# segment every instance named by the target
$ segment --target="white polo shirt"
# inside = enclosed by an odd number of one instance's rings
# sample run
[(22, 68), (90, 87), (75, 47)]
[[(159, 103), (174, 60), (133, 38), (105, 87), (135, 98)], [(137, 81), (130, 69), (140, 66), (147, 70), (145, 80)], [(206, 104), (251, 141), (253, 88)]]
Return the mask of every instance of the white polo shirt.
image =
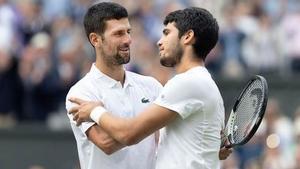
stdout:
[(205, 67), (195, 67), (181, 74), (179, 74), (167, 82), (158, 98), (154, 103), (161, 106), (177, 112), (180, 116), (165, 127), (161, 131), (160, 143), (158, 149), (156, 169), (220, 169), (220, 164), (218, 154), (220, 146), (220, 132), (224, 124), (224, 109), (222, 97), (214, 81)]
[[(133, 117), (156, 99), (162, 87), (160, 83), (153, 78), (126, 71), (125, 77), (126, 75), (124, 86), (122, 87), (121, 83), (116, 81), (99, 71), (94, 64), (93, 65), (89, 73), (73, 86), (68, 93), (67, 98), (72, 97), (77, 97), (85, 100), (96, 101), (101, 101), (105, 104), (106, 109), (118, 116), (123, 117)], [(95, 122), (85, 122), (81, 125), (77, 127), (73, 119), (72, 115), (68, 115), (71, 123), (72, 129), (76, 139), (81, 169), (153, 169), (155, 162), (155, 151), (156, 151), (154, 134), (146, 138), (138, 144), (124, 148), (116, 152), (111, 155), (107, 155), (100, 149), (90, 141), (88, 139), (85, 133)], [(66, 109), (68, 110), (74, 105), (66, 99)]]

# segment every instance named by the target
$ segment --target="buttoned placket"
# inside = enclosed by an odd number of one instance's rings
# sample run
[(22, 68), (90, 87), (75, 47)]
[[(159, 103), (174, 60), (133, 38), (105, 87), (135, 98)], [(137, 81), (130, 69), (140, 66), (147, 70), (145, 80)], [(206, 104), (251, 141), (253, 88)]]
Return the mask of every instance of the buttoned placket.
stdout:
[(133, 111), (133, 107), (131, 102), (132, 102), (130, 98), (130, 87), (131, 86), (127, 85), (123, 87), (120, 82), (117, 82), (116, 85), (117, 91), (118, 89), (118, 94), (120, 101), (122, 105), (122, 108), (124, 112), (125, 115), (126, 113), (126, 117), (132, 117), (136, 114)]

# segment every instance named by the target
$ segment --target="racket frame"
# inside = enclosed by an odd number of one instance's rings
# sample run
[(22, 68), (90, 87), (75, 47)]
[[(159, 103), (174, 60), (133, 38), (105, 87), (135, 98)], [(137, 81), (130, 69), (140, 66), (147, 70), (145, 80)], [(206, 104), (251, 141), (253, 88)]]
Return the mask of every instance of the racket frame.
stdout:
[[(268, 99), (268, 87), (267, 82), (264, 77), (263, 77), (259, 75), (255, 75), (249, 80), (247, 84), (242, 91), (237, 99), (235, 103), (228, 119), (227, 124), (225, 128), (225, 137), (228, 140), (229, 144), (225, 146), (225, 147), (229, 148), (246, 144), (253, 136), (259, 127), (265, 113), (266, 108)], [(263, 86), (263, 99), (261, 108), (259, 112), (258, 111), (258, 116), (255, 121), (254, 125), (250, 131), (247, 135), (241, 142), (237, 143), (236, 144), (233, 138), (234, 129), (235, 130), (236, 130), (236, 126), (233, 126), (235, 120), (237, 115), (236, 110), (244, 94), (248, 88), (253, 82), (257, 80), (258, 79), (262, 82)], [(226, 141), (222, 141), (222, 145), (224, 145)]]

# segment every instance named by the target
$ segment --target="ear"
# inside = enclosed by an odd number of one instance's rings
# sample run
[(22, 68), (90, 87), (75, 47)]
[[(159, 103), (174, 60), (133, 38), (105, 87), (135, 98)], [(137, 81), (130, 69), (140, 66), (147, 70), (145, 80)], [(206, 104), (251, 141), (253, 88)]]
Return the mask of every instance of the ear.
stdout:
[(89, 34), (89, 40), (91, 44), (95, 47), (101, 45), (102, 41), (102, 40), (101, 36), (93, 32)]
[(193, 44), (195, 42), (195, 38), (194, 31), (193, 30), (189, 30), (184, 34), (183, 39), (183, 43), (188, 45), (189, 44)]

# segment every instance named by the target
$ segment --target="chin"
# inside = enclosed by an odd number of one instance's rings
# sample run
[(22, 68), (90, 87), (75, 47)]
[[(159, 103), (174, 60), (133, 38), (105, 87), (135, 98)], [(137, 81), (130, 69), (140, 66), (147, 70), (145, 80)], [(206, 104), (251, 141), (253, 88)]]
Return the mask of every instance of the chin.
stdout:
[(161, 58), (160, 61), (161, 65), (165, 66), (166, 67), (174, 67), (176, 64), (176, 62), (171, 59), (163, 58)]
[(122, 56), (123, 60), (123, 64), (125, 64), (129, 63), (130, 59), (130, 55), (125, 55), (127, 56)]

